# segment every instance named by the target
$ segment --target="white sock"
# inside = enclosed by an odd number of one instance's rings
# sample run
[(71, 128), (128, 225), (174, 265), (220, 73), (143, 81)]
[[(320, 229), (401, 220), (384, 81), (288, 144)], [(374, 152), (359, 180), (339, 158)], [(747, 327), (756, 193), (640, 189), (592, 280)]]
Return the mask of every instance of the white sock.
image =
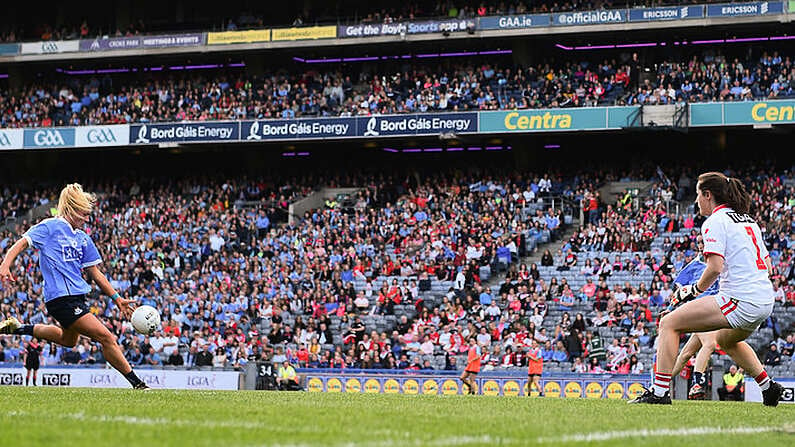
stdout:
[(658, 397), (662, 397), (665, 393), (669, 391), (671, 378), (671, 374), (656, 373), (654, 383), (652, 389), (653, 393)]
[(766, 372), (766, 371), (763, 370), (755, 379), (759, 386), (762, 391), (763, 391), (767, 390), (770, 386), (771, 381), (769, 377)]

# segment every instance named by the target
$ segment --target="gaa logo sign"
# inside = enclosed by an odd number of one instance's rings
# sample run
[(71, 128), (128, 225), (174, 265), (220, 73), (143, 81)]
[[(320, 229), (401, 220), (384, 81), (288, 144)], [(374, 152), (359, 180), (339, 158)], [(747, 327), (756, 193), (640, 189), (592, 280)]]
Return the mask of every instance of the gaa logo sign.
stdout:
[(35, 132), (33, 137), (35, 145), (40, 146), (62, 146), (66, 144), (60, 132), (53, 130), (40, 130)]
[(214, 388), (215, 376), (211, 380), (209, 377), (201, 375), (189, 375), (187, 378), (187, 386), (190, 388), (197, 388), (210, 389)]
[(98, 374), (91, 374), (89, 381), (92, 385), (112, 386), (116, 384), (116, 378), (110, 374), (106, 373), (100, 373)]
[(56, 42), (48, 41), (50, 42), (45, 41), (41, 43), (41, 52), (44, 53), (56, 53), (60, 52), (60, 50), (57, 43)]
[(0, 385), (8, 386), (9, 385), (16, 385), (20, 386), (24, 382), (22, 373), (2, 373), (0, 376)]
[(88, 131), (86, 138), (88, 142), (94, 144), (110, 144), (117, 143), (117, 138), (113, 131), (109, 129), (92, 129)]
[(62, 374), (41, 374), (42, 384), (48, 386), (70, 386), (71, 378), (70, 374), (66, 373)]
[(161, 376), (156, 374), (142, 374), (140, 376), (141, 380), (151, 387), (164, 387), (164, 378), (161, 378)]

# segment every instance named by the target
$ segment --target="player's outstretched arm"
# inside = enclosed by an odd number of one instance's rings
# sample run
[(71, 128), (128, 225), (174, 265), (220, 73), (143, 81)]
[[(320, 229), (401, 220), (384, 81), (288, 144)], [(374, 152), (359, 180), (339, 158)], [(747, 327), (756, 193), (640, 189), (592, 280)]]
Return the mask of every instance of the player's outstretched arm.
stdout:
[(29, 244), (27, 239), (23, 237), (16, 241), (8, 251), (0, 265), (0, 281), (4, 282), (8, 281), (15, 282), (16, 278), (12, 275), (10, 270), (19, 254), (28, 248)]
[(135, 301), (122, 298), (110, 283), (96, 264), (85, 269), (89, 277), (96, 282), (102, 292), (114, 299), (115, 302), (124, 317), (129, 319), (133, 310), (132, 304)]

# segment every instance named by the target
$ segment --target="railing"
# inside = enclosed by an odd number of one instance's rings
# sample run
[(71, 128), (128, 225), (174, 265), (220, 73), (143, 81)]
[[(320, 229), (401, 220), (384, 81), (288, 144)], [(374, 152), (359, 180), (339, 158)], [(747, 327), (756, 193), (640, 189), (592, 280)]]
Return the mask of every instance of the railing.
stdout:
[[(543, 208), (546, 209), (552, 208), (553, 212), (560, 210), (564, 215), (575, 216), (575, 210), (579, 209), (580, 213), (576, 215), (579, 217), (580, 222), (582, 222), (582, 210), (578, 203), (574, 200), (565, 196), (559, 195), (550, 195), (544, 196), (543, 193), (540, 197)], [(538, 206), (538, 202), (534, 203)]]
[(687, 103), (677, 103), (673, 119), (673, 125), (675, 129), (682, 129), (686, 131), (689, 127), (689, 112), (690, 108)]
[(636, 127), (643, 127), (643, 105), (641, 104), (636, 111), (632, 112), (627, 119), (627, 128)]

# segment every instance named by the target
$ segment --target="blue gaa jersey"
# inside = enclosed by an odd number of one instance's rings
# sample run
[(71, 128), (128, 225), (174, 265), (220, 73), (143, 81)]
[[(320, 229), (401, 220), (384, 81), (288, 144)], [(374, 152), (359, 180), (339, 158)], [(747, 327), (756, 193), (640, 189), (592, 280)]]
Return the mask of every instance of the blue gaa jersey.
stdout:
[[(698, 256), (684, 267), (675, 278), (674, 283), (678, 284), (681, 286), (695, 284), (700, 278), (707, 266), (702, 257)], [(717, 294), (719, 290), (719, 281), (717, 280), (702, 294), (698, 296), (700, 297)]]
[(89, 236), (81, 230), (74, 230), (64, 218), (47, 218), (29, 229), (23, 236), (27, 241), (29, 245), (39, 250), (39, 262), (44, 282), (44, 297), (47, 302), (60, 297), (72, 295), (79, 295), (88, 293), (91, 289), (87, 282), (82, 277), (82, 268), (100, 264), (101, 258), (95, 245)]

